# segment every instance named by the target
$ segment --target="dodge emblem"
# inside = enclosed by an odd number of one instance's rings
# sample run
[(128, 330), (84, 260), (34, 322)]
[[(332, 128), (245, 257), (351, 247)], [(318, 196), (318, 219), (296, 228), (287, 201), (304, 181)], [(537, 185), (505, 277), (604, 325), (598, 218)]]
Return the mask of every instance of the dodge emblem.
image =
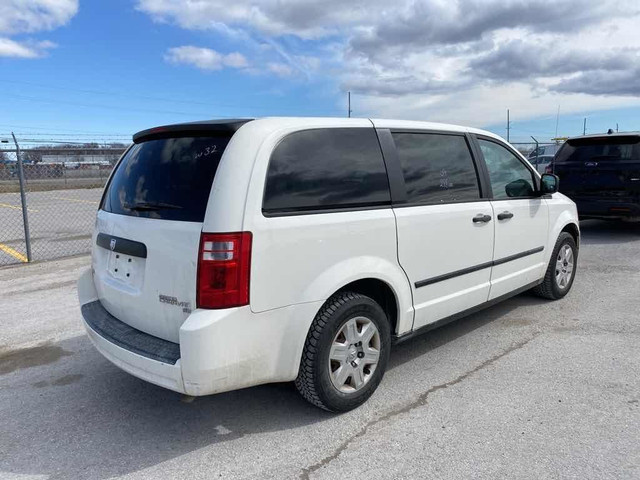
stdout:
[(116, 239), (111, 238), (113, 239), (110, 240), (110, 249), (113, 251), (115, 249), (116, 245)]

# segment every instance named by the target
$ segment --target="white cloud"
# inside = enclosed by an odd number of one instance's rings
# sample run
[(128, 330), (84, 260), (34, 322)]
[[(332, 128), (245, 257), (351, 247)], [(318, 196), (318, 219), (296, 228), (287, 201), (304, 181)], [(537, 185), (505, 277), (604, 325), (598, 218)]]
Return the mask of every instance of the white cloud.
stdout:
[(0, 4), (0, 33), (6, 34), (31, 33), (46, 30), (51, 30), (66, 24), (75, 16), (78, 10), (78, 0), (3, 0)]
[(246, 59), (242, 54), (235, 52), (228, 54), (222, 54), (212, 49), (192, 46), (182, 46), (169, 49), (165, 55), (165, 60), (174, 64), (184, 64), (194, 66), (202, 70), (220, 70), (226, 67), (234, 68), (238, 69), (247, 67), (248, 63)]
[(78, 10), (78, 0), (1, 0), (0, 5), (0, 35), (7, 35), (0, 38), (0, 57), (33, 58), (38, 58), (46, 55), (47, 51), (57, 46), (49, 40), (39, 41), (29, 39), (20, 41), (7, 37), (11, 35), (33, 33), (52, 30), (68, 23), (76, 14)]
[(267, 64), (268, 71), (280, 77), (287, 77), (291, 76), (294, 72), (293, 68), (287, 64), (276, 62), (271, 62)]
[[(285, 77), (324, 78), (355, 94), (368, 115), (406, 117), (486, 125), (501, 121), (508, 106), (523, 119), (553, 113), (559, 104), (566, 113), (637, 105), (640, 94), (640, 46), (637, 27), (640, 17), (640, 4), (635, 0), (436, 0), (355, 0), (347, 3), (341, 0), (283, 2), (279, 0), (235, 0), (233, 4), (218, 0), (200, 0), (186, 3), (180, 0), (138, 0), (138, 8), (158, 21), (174, 23), (185, 29), (225, 31), (238, 43), (243, 38), (259, 38), (273, 48), (264, 54), (261, 70)], [(315, 56), (304, 49), (312, 44)]]
[(12, 40), (8, 38), (4, 38), (0, 37), (0, 57), (31, 58), (38, 58), (46, 55), (48, 50), (56, 47), (55, 43), (48, 41), (37, 42), (29, 41), (21, 43)]

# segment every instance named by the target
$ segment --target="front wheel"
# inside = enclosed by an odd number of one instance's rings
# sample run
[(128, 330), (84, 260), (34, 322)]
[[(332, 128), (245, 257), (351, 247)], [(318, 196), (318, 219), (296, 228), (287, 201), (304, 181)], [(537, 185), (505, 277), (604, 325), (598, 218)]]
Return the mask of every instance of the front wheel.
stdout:
[(544, 298), (555, 300), (564, 297), (570, 290), (575, 277), (577, 264), (577, 256), (578, 252), (576, 243), (573, 237), (567, 232), (562, 232), (558, 238), (546, 272), (542, 283), (533, 289), (534, 293)]
[(380, 306), (371, 298), (354, 292), (340, 292), (329, 299), (315, 317), (310, 329), (305, 343), (299, 373), (295, 383), (298, 390), (307, 401), (323, 409), (335, 412), (351, 410), (364, 403), (374, 392), (382, 379), (387, 365), (390, 349), (390, 326), (386, 315)]

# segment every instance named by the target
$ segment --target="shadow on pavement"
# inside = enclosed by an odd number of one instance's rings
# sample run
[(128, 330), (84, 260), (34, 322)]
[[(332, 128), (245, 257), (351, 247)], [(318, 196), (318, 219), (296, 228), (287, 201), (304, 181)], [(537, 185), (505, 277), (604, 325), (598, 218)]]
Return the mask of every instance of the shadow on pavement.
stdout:
[[(152, 385), (123, 372), (104, 359), (93, 347), (85, 336), (79, 336), (50, 346), (62, 351), (58, 359), (48, 365), (28, 365), (1, 377), (3, 386), (0, 390), (0, 423), (4, 431), (0, 438), (0, 472), (47, 475), (53, 478), (107, 478), (138, 471), (193, 451), (250, 434), (298, 428), (329, 420), (334, 416), (309, 405), (300, 398), (292, 384), (273, 384), (196, 399), (193, 403), (183, 403), (179, 394)], [(521, 306), (534, 305), (545, 302), (526, 293), (498, 305), (418, 337), (394, 348), (389, 368), (394, 369), (493, 321), (502, 322), (508, 327), (513, 320), (506, 315)], [(529, 324), (520, 319), (516, 325)]]
[(640, 223), (632, 223), (619, 221), (591, 220), (584, 220), (580, 222), (581, 237), (582, 236), (581, 242), (586, 245), (620, 244), (632, 242), (640, 240)]

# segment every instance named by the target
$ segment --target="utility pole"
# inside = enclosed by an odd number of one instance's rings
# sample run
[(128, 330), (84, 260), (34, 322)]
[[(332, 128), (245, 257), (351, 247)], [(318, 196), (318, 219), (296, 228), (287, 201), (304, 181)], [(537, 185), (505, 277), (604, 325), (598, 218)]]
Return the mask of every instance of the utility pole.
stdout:
[(616, 123), (616, 132), (617, 134), (619, 130), (618, 129), (618, 123)]
[(509, 143), (510, 139), (510, 111), (511, 110), (507, 109), (507, 129), (506, 127), (507, 135), (507, 140)]
[(16, 148), (17, 164), (18, 168), (21, 202), (23, 218), (23, 222), (25, 237), (25, 242), (27, 253), (27, 258), (28, 262), (32, 261), (29, 227), (25, 191), (25, 184), (22, 160), (22, 158), (18, 142), (13, 132), (11, 132)]
[(555, 136), (556, 139), (558, 136), (559, 117), (560, 113), (560, 105), (558, 105), (556, 121)]
[(348, 91), (348, 117), (351, 118), (352, 109), (351, 108), (351, 93), (352, 92)]
[(586, 125), (587, 119), (585, 116), (583, 124), (583, 135), (586, 135)]

